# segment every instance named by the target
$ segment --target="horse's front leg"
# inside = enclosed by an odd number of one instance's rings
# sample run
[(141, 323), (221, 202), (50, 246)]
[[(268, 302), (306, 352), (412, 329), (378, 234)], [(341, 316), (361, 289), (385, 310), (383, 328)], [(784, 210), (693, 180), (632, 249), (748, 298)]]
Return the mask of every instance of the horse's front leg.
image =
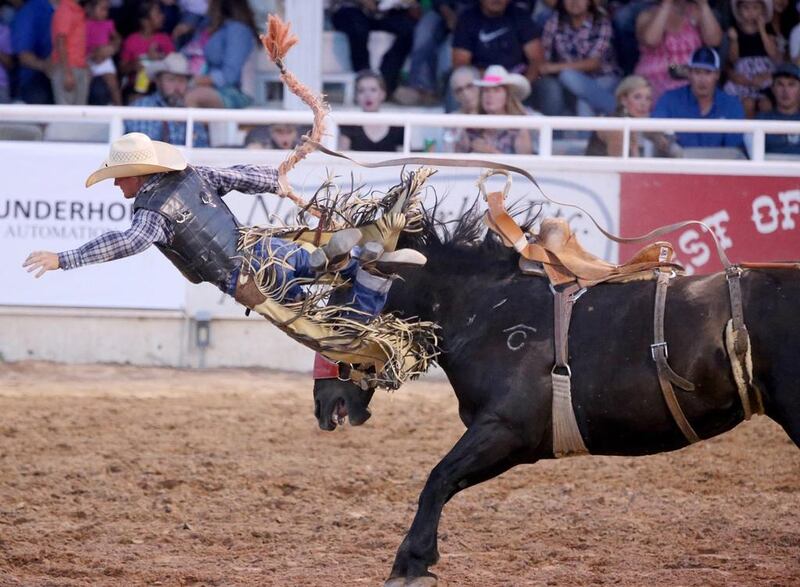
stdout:
[(412, 524), (397, 553), (390, 577), (386, 583), (386, 587), (399, 587), (403, 585), (430, 584), (431, 581), (413, 581), (425, 577), (436, 578), (428, 570), (429, 566), (436, 563), (439, 557), (437, 546), (437, 535), (440, 516), (445, 503), (459, 491), (500, 474), (522, 461), (520, 454), (525, 442), (508, 424), (495, 417), (475, 421), (449, 452), (432, 471), (420, 495), (418, 509)]

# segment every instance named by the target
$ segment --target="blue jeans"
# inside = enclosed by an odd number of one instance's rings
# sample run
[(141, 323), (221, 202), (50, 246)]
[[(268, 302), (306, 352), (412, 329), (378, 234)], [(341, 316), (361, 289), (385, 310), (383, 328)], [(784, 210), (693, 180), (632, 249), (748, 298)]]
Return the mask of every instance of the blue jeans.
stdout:
[[(357, 312), (345, 314), (350, 318), (365, 322), (379, 315), (386, 302), (391, 280), (371, 275), (359, 267), (358, 262), (352, 258), (344, 269), (339, 271), (339, 275), (352, 283), (352, 287), (337, 289), (331, 297), (331, 302), (350, 307)], [(260, 265), (259, 260), (271, 257), (273, 261), (272, 268), (276, 282), (274, 287), (279, 290), (296, 278), (314, 279), (318, 274), (310, 267), (310, 253), (297, 243), (273, 237), (267, 247), (262, 241), (254, 247), (253, 269), (257, 270)], [(304, 294), (300, 284), (292, 284), (286, 294), (287, 301), (301, 300)], [(230, 280), (228, 295), (234, 295), (239, 271), (237, 270)], [(358, 256), (358, 246), (353, 249), (354, 256)]]
[(343, 6), (331, 15), (331, 20), (334, 28), (346, 34), (349, 42), (351, 63), (354, 73), (370, 69), (368, 46), (368, 39), (370, 30), (382, 30), (395, 34), (395, 39), (391, 47), (383, 56), (380, 69), (387, 87), (387, 95), (391, 96), (397, 86), (402, 67), (412, 47), (415, 22), (406, 10), (391, 10), (383, 14), (381, 18), (374, 18), (368, 15), (360, 8), (352, 6)]
[(437, 90), (438, 57), (441, 44), (445, 41), (449, 33), (444, 19), (436, 10), (430, 10), (423, 15), (416, 25), (410, 59), (411, 59), (408, 82), (409, 86), (422, 91), (433, 92)]
[(27, 104), (53, 104), (54, 100), (52, 88), (50, 79), (40, 71), (29, 70), (28, 75), (23, 77), (18, 83), (18, 98)]
[(566, 105), (573, 98), (575, 102), (575, 113), (579, 116), (593, 116), (599, 114), (612, 114), (616, 107), (613, 92), (619, 80), (616, 76), (610, 75), (593, 77), (581, 72), (573, 70), (564, 70), (556, 76), (547, 76), (537, 81), (534, 86), (535, 104), (542, 113), (549, 116), (555, 116), (572, 114)]
[(623, 75), (628, 75), (632, 73), (639, 59), (639, 45), (636, 35), (636, 21), (640, 13), (656, 3), (652, 0), (633, 0), (627, 4), (618, 8), (612, 18), (613, 35), (612, 39), (618, 62), (623, 71)]

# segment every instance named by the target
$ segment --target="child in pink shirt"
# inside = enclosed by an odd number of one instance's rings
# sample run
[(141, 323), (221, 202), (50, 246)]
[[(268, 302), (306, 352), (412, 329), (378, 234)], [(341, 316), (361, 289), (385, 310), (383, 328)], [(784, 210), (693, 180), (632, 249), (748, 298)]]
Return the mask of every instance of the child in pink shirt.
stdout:
[(122, 105), (122, 97), (113, 57), (119, 49), (121, 39), (115, 28), (114, 22), (108, 18), (110, 4), (110, 0), (88, 0), (85, 6), (87, 18), (86, 29), (87, 49), (90, 70), (93, 76), (101, 76), (108, 88), (114, 105)]
[(132, 34), (126, 38), (123, 44), (120, 64), (123, 72), (134, 77), (138, 74), (143, 74), (144, 70), (142, 60), (156, 61), (162, 59), (167, 55), (174, 52), (174, 46), (170, 36), (160, 31), (163, 26), (164, 18), (160, 5), (157, 1), (150, 0), (140, 3), (138, 14), (139, 18), (139, 28), (137, 32)]

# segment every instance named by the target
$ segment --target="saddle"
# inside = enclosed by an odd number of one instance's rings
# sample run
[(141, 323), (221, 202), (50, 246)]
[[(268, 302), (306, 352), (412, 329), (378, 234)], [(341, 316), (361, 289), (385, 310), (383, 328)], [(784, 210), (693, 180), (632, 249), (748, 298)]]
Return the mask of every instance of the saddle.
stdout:
[(543, 271), (553, 286), (576, 283), (583, 288), (604, 282), (623, 282), (639, 279), (650, 279), (654, 277), (654, 270), (659, 269), (682, 271), (682, 267), (673, 261), (674, 247), (668, 242), (660, 241), (647, 245), (626, 262), (619, 265), (610, 263), (586, 251), (581, 245), (564, 218), (546, 218), (541, 223), (538, 235), (530, 239), (505, 209), (503, 193), (495, 192), (486, 196), (489, 207), (484, 219), (488, 227), (500, 236), (505, 245), (514, 248), (520, 253), (520, 268), (524, 273), (535, 274)]

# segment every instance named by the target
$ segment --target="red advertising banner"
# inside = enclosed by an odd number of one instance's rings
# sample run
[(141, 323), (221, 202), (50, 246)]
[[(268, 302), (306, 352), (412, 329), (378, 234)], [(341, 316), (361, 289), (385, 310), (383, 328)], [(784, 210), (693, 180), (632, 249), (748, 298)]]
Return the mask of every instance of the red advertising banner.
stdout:
[[(658, 174), (623, 174), (621, 178), (620, 197), (620, 223), (622, 236), (642, 235), (656, 227), (688, 219), (701, 220), (713, 230), (732, 262), (747, 261), (800, 260), (800, 178), (714, 176)], [(686, 269), (688, 274), (716, 272), (722, 268), (711, 239), (700, 226), (692, 226), (663, 238), (673, 243), (679, 261)], [(620, 245), (620, 258), (623, 262), (639, 249), (637, 245)]]

